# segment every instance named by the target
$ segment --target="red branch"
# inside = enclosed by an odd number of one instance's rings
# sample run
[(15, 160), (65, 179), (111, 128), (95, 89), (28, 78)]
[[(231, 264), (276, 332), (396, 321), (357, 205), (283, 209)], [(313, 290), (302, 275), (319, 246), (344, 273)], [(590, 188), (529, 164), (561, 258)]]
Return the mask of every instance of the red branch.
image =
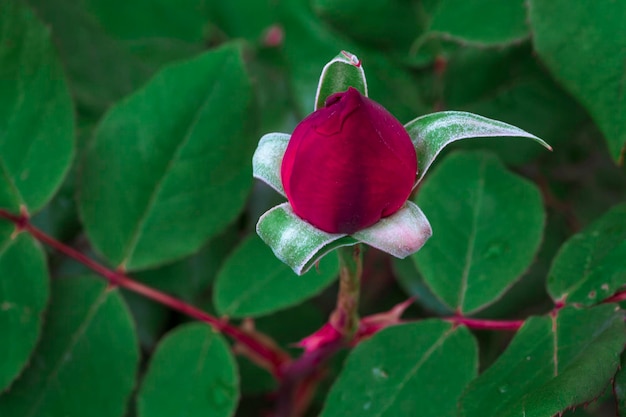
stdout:
[(21, 215), (14, 215), (0, 208), (0, 216), (14, 223), (18, 232), (25, 231), (39, 241), (81, 263), (103, 277), (113, 286), (118, 286), (142, 295), (172, 309), (208, 324), (218, 331), (230, 337), (236, 342), (242, 345), (278, 379), (282, 379), (283, 366), (292, 360), (288, 354), (270, 342), (266, 341), (209, 314), (179, 299), (143, 284), (133, 280), (122, 272), (111, 270), (86, 256), (72, 247), (68, 246), (48, 235), (31, 224), (28, 217), (25, 213)]
[(480, 330), (512, 331), (517, 331), (523, 324), (525, 320), (506, 321), (494, 320), (480, 319), (476, 319), (458, 316), (453, 317), (444, 319), (457, 325), (463, 325), (469, 328)]
[(626, 300), (626, 290), (623, 290), (616, 293), (610, 297), (604, 300), (603, 303), (614, 303), (621, 302), (625, 300)]

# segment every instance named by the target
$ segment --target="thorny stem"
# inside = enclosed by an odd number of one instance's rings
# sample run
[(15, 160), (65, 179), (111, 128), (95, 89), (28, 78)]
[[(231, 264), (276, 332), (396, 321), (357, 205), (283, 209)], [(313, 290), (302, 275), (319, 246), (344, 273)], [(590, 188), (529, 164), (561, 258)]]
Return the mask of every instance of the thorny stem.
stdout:
[(254, 358), (261, 365), (267, 367), (278, 380), (282, 377), (281, 373), (284, 364), (290, 361), (289, 355), (276, 346), (250, 334), (241, 329), (215, 317), (179, 299), (133, 280), (121, 271), (113, 271), (91, 259), (75, 249), (66, 245), (43, 232), (31, 224), (26, 214), (14, 215), (0, 208), (0, 216), (14, 223), (18, 232), (26, 232), (39, 241), (81, 263), (103, 277), (113, 286), (118, 286), (142, 295), (159, 303), (195, 319), (205, 322), (243, 346)]

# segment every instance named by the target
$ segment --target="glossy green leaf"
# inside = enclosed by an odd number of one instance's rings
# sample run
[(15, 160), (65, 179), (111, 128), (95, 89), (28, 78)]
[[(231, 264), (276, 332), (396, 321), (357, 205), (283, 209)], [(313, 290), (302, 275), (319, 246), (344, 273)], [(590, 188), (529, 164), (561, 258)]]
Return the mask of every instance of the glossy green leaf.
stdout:
[[(214, 289), (214, 304), (220, 314), (230, 317), (248, 317), (265, 315), (297, 304), (319, 293), (336, 279), (338, 272), (338, 262), (336, 256), (329, 256), (319, 262), (319, 266), (302, 276), (296, 276), (292, 270), (273, 256), (269, 248), (257, 236), (253, 235), (247, 239), (232, 253), (223, 266), (218, 276)], [(306, 240), (306, 237), (300, 237), (299, 240)]]
[(79, 206), (88, 236), (95, 247), (112, 263), (130, 270), (159, 265), (191, 254), (211, 237), (222, 230), (239, 214), (251, 186), (250, 162), (255, 138), (250, 132), (251, 90), (238, 47), (228, 46), (199, 56), (192, 60), (165, 68), (148, 85), (113, 108), (101, 123), (83, 161), (79, 198)]
[(626, 8), (621, 1), (573, 2), (566, 0), (530, 0), (529, 5), (529, 14), (534, 44), (538, 54), (558, 81), (562, 83), (587, 109), (605, 136), (612, 157), (621, 164), (624, 160), (626, 149), (626, 131), (623, 124), (626, 119), (626, 97), (624, 93), (624, 81), (625, 71), (622, 51), (626, 48), (626, 37), (615, 35), (621, 32), (626, 25)]
[(455, 417), (457, 413), (457, 402), (466, 386), (477, 374), (478, 362), (476, 342), (468, 330), (439, 320), (429, 320), (421, 322), (394, 326), (375, 334), (372, 338), (361, 343), (351, 352), (338, 379), (334, 384), (327, 398), (321, 417), (375, 416), (380, 417), (393, 417), (414, 415), (419, 409), (419, 416)]
[(83, 417), (87, 413), (92, 417), (123, 417), (126, 412), (126, 405), (135, 384), (139, 359), (138, 345), (131, 317), (117, 290), (110, 290), (104, 282), (89, 277), (55, 280), (52, 286), (52, 302), (49, 308), (41, 340), (28, 368), (7, 393), (0, 396), (0, 416), (39, 417)]
[(405, 127), (414, 144), (418, 158), (418, 182), (422, 180), (436, 157), (450, 143), (463, 139), (483, 137), (516, 137), (533, 139), (551, 151), (550, 146), (541, 139), (521, 129), (503, 122), (489, 119), (472, 113), (453, 111), (444, 111), (419, 117), (406, 124)]
[(553, 315), (529, 318), (497, 361), (469, 386), (461, 402), (461, 417), (550, 417), (570, 407), (591, 401), (599, 396), (610, 382), (620, 362), (620, 354), (626, 341), (626, 331), (621, 314), (615, 310), (615, 305), (605, 305), (588, 310), (566, 307)]
[(51, 27), (52, 34), (67, 73), (69, 84), (79, 106), (99, 113), (146, 81), (154, 69), (146, 66), (116, 39), (104, 31), (92, 14), (85, 9), (84, 3), (73, 0), (27, 0), (45, 23)]
[(302, 116), (309, 113), (314, 109), (316, 92), (322, 67), (340, 50), (346, 50), (358, 56), (368, 76), (368, 89), (369, 97), (383, 105), (397, 118), (402, 121), (409, 120), (419, 114), (425, 113), (427, 109), (420, 101), (420, 91), (413, 73), (389, 59), (389, 53), (364, 48), (342, 37), (340, 33), (329, 29), (312, 10), (308, 0), (286, 0), (280, 2), (280, 19), (286, 34), (283, 47), (295, 101)]
[[(519, 46), (502, 49), (465, 47), (461, 48), (448, 58), (443, 84), (442, 100), (449, 108), (467, 111), (497, 120), (503, 120), (510, 124), (521, 128), (543, 139), (560, 152), (564, 151), (581, 129), (581, 125), (588, 120), (584, 109), (548, 75), (533, 56), (529, 42)], [(486, 149), (496, 152), (506, 164), (524, 165), (539, 158), (553, 157), (533, 141), (505, 140), (494, 141), (488, 138), (470, 140), (454, 145), (466, 149)]]
[(22, 2), (15, 0), (8, 0), (0, 2), (0, 207), (18, 212), (21, 205), (32, 213), (39, 210), (48, 202), (60, 185), (71, 163), (73, 155), (73, 108), (62, 70), (51, 42), (48, 30)]
[(286, 197), (282, 183), (281, 176), (281, 166), (283, 157), (288, 145), (291, 135), (284, 133), (268, 133), (261, 138), (252, 159), (253, 173), (254, 177), (261, 180), (270, 186), (282, 195)]
[(168, 417), (178, 415), (190, 417), (202, 417), (206, 416), (227, 417), (233, 415), (239, 396), (239, 379), (234, 358), (226, 341), (205, 323), (194, 323), (179, 327), (167, 335), (159, 344), (152, 358), (138, 394), (137, 404), (139, 417)]
[(341, 234), (331, 234), (316, 228), (309, 223), (299, 218), (293, 211), (288, 203), (284, 203), (271, 209), (261, 216), (257, 224), (256, 230), (261, 239), (271, 248), (277, 258), (292, 268), (295, 273), (300, 275), (306, 272), (319, 260), (333, 250), (341, 246), (353, 245), (359, 242), (355, 238)]
[(615, 394), (617, 407), (617, 415), (620, 417), (626, 416), (626, 354), (622, 352), (620, 366), (615, 376), (613, 384), (613, 390)]
[(2, 329), (2, 336), (6, 343), (0, 343), (0, 392), (7, 388), (22, 370), (28, 362), (31, 354), (39, 338), (43, 320), (43, 312), (48, 300), (48, 274), (45, 257), (42, 250), (29, 235), (22, 233), (13, 238), (9, 237), (14, 227), (8, 223), (0, 221), (0, 329)]
[(421, 275), (418, 271), (412, 258), (404, 259), (393, 259), (393, 271), (396, 279), (401, 288), (411, 297), (414, 297), (415, 303), (427, 310), (441, 316), (448, 316), (454, 314), (451, 308), (442, 303), (428, 286)]
[(553, 262), (548, 278), (548, 291), (554, 300), (585, 305), (593, 305), (608, 297), (626, 283), (626, 203), (615, 207), (584, 230), (570, 238), (561, 248)]
[(440, 0), (431, 18), (429, 35), (435, 34), (465, 43), (473, 43), (486, 46), (504, 45), (519, 42), (530, 35), (526, 22), (526, 10), (524, 0), (501, 1), (497, 0), (475, 0), (471, 2), (460, 0)]
[(312, 5), (314, 11), (331, 24), (339, 32), (360, 41), (386, 48), (407, 48), (419, 33), (420, 29), (420, 23), (417, 8), (413, 3), (401, 0), (370, 0), (366, 2), (358, 0), (313, 0)]
[(324, 107), (327, 98), (335, 93), (345, 91), (350, 87), (356, 88), (362, 95), (367, 96), (368, 94), (366, 77), (361, 62), (357, 56), (347, 51), (341, 51), (338, 55), (326, 64), (322, 70), (315, 99), (315, 110)]
[(418, 193), (417, 202), (429, 219), (433, 230), (433, 237), (413, 258), (426, 283), (445, 304), (457, 311), (467, 314), (481, 309), (497, 300), (521, 275), (530, 265), (541, 241), (545, 217), (540, 192), (532, 183), (509, 172), (495, 156), (485, 153), (457, 152), (444, 159), (423, 185)]

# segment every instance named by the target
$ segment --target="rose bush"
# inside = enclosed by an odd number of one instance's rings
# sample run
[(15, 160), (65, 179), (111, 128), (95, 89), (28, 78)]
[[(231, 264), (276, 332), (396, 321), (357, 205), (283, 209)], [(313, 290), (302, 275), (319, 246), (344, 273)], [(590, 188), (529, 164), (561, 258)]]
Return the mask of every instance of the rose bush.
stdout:
[(283, 187), (293, 210), (298, 216), (320, 229), (330, 233), (352, 233), (370, 226), (399, 210), (408, 198), (415, 182), (417, 170), (417, 159), (414, 147), (408, 134), (401, 123), (379, 104), (361, 94), (351, 86), (347, 91), (334, 94), (327, 99), (325, 106), (312, 113), (297, 126), (290, 140), (282, 161), (281, 176)]

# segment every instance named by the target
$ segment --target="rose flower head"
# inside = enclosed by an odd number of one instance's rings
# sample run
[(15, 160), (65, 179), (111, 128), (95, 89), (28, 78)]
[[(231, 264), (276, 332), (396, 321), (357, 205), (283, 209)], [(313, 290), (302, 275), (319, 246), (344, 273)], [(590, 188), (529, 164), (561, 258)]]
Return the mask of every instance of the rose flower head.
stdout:
[(415, 182), (417, 170), (417, 159), (415, 150), (410, 138), (403, 125), (379, 104), (364, 96), (351, 86), (347, 91), (333, 94), (326, 101), (325, 106), (312, 113), (297, 126), (292, 135), (282, 161), (281, 178), (285, 192), (295, 214), (323, 231), (350, 234), (370, 226), (399, 210), (407, 200)]
[(412, 190), (422, 179), (433, 161), (445, 146), (457, 140), (478, 137), (520, 137), (531, 138), (549, 149), (549, 145), (537, 137), (511, 125), (466, 112), (447, 111), (423, 115), (403, 125), (382, 106), (367, 97), (367, 85), (361, 61), (353, 54), (343, 51), (323, 68), (315, 99), (315, 110), (297, 125), (292, 135), (284, 133), (268, 133), (262, 137), (253, 158), (253, 174), (286, 197), (288, 201), (271, 209), (261, 216), (257, 224), (257, 233), (271, 248), (276, 256), (299, 274), (303, 274), (322, 257), (337, 247), (364, 243), (402, 259), (418, 251), (433, 234), (427, 218), (418, 206), (408, 199)]

